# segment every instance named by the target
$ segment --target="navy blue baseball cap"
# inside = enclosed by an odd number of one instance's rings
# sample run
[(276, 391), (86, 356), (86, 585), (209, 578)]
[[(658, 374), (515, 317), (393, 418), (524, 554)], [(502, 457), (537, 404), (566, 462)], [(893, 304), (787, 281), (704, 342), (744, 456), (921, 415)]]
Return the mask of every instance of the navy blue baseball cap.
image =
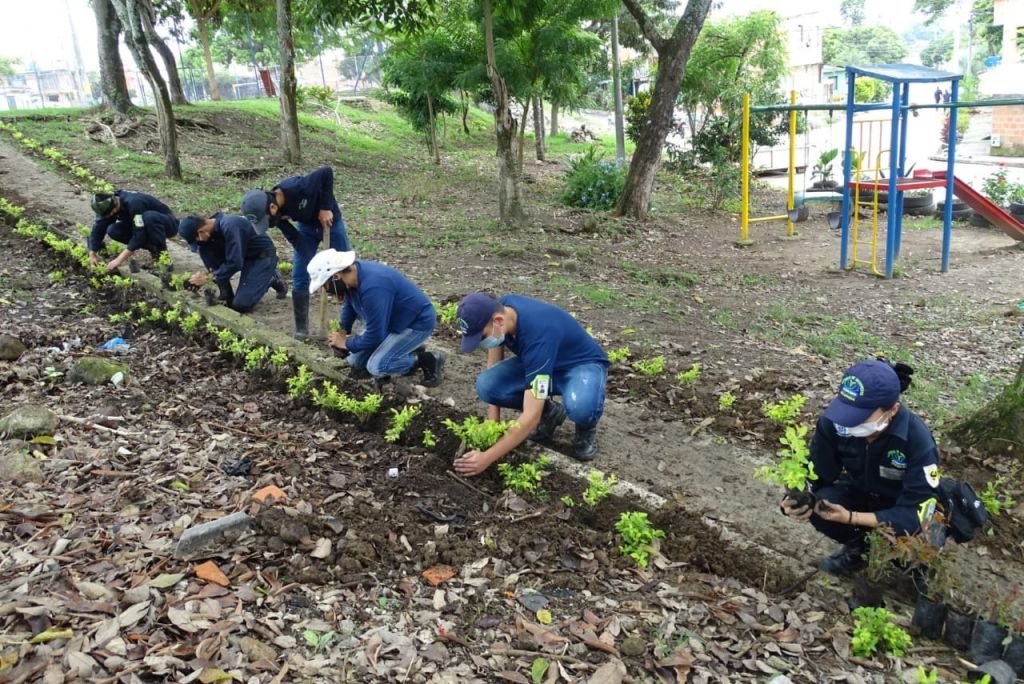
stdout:
[(196, 216), (188, 216), (180, 220), (178, 228), (178, 235), (189, 244), (190, 247), (196, 245), (198, 228), (201, 224), (202, 220)]
[(862, 423), (879, 408), (889, 408), (898, 402), (900, 394), (900, 381), (895, 371), (887, 362), (876, 360), (865, 360), (855, 364), (845, 372), (836, 396), (825, 410), (823, 416), (841, 427), (853, 427)]
[(269, 213), (269, 205), (271, 201), (272, 195), (261, 189), (253, 189), (244, 194), (241, 204), (241, 213), (248, 218), (253, 225), (258, 235), (262, 235), (266, 233), (269, 227), (270, 216)]
[(483, 330), (491, 320), (494, 313), (501, 308), (501, 304), (494, 298), (484, 293), (477, 292), (466, 296), (460, 303), (457, 312), (457, 321), (458, 329), (462, 336), (461, 353), (469, 353), (475, 350), (481, 341)]

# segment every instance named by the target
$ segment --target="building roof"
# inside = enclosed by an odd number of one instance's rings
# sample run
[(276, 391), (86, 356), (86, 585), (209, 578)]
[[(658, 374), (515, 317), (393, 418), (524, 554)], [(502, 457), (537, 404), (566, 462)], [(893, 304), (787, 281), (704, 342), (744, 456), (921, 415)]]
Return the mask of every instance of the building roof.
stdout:
[(912, 64), (884, 64), (882, 65), (854, 66), (846, 66), (847, 71), (862, 76), (872, 77), (891, 82), (905, 82), (916, 83), (949, 81), (962, 79), (964, 75)]

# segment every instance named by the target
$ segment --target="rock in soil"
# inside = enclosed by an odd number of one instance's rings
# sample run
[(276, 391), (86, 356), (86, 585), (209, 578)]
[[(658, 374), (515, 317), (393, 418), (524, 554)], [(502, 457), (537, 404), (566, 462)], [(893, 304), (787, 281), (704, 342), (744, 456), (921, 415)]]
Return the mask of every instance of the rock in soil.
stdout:
[(646, 650), (646, 642), (640, 638), (634, 637), (629, 637), (624, 640), (621, 647), (621, 651), (622, 655), (630, 657), (637, 657), (643, 655)]
[(24, 437), (28, 438), (40, 435), (52, 435), (57, 429), (59, 422), (57, 415), (45, 407), (33, 404), (26, 404), (19, 407), (0, 420), (0, 434), (6, 434), (13, 437)]
[(18, 359), (27, 349), (26, 345), (19, 339), (13, 336), (6, 334), (0, 334), (0, 361), (13, 361)]
[(239, 643), (239, 648), (246, 656), (250, 662), (256, 662), (260, 660), (267, 660), (273, 663), (277, 658), (277, 653), (275, 649), (267, 644), (251, 637), (243, 637)]
[(42, 482), (44, 478), (37, 461), (29, 452), (26, 443), (18, 441), (12, 441), (0, 447), (0, 481), (5, 482), (23, 481)]
[(128, 371), (126, 367), (101, 357), (83, 357), (77, 361), (67, 375), (67, 379), (72, 382), (79, 382), (91, 385), (100, 385), (108, 383), (115, 374), (119, 372), (127, 376)]

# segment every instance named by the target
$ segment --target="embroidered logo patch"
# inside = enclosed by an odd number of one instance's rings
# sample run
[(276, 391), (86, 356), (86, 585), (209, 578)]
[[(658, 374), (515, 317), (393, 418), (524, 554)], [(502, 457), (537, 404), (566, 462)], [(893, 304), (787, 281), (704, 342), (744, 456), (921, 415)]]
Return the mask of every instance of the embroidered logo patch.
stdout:
[(854, 402), (864, 394), (865, 389), (861, 380), (855, 376), (850, 375), (843, 378), (840, 389), (840, 395), (849, 401)]
[(140, 228), (144, 227), (144, 222), (143, 217), (140, 213), (140, 215), (135, 215), (133, 220), (135, 226)]
[(303, 198), (300, 202), (298, 207), (300, 211), (304, 209), (307, 205), (308, 203), (308, 199)]
[(548, 398), (550, 391), (550, 375), (537, 375), (534, 379), (531, 385), (532, 392), (535, 398), (540, 399), (544, 399)]
[(464, 335), (468, 333), (468, 324), (465, 320), (460, 318), (457, 322), (457, 326), (459, 334)]
[(926, 480), (931, 487), (938, 487), (940, 478), (938, 466), (933, 464), (923, 468)]
[(907, 467), (907, 456), (898, 450), (890, 450), (887, 455), (889, 459), (891, 466), (895, 468), (904, 469)]

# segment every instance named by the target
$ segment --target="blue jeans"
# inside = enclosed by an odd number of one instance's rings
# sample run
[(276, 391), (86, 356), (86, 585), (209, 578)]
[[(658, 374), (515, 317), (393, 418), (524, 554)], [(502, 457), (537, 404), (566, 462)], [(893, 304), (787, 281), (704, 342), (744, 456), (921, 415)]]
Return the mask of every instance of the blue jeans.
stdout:
[[(562, 396), (565, 408), (570, 418), (580, 430), (595, 427), (603, 414), (607, 369), (603, 364), (591, 363), (572, 367), (552, 374), (550, 396)], [(479, 398), (484, 402), (506, 408), (522, 410), (524, 393), (527, 388), (525, 373), (522, 362), (517, 356), (503, 361), (485, 370), (477, 378), (476, 387)]]
[[(267, 249), (264, 254), (257, 258), (247, 258), (244, 262), (239, 277), (238, 286), (233, 299), (228, 305), (232, 309), (241, 313), (251, 312), (266, 293), (277, 270), (277, 256), (275, 250)], [(224, 263), (224, 255), (206, 247), (199, 243), (199, 254), (205, 266), (211, 270), (215, 270)]]
[(416, 361), (416, 356), (413, 352), (430, 338), (432, 331), (419, 331), (411, 329), (407, 329), (397, 333), (390, 333), (375, 350), (365, 350), (351, 353), (347, 358), (349, 365), (356, 368), (364, 368), (373, 376), (377, 377), (397, 375), (405, 375), (412, 371)]
[(145, 248), (155, 259), (162, 252), (167, 251), (167, 239), (173, 237), (177, 234), (177, 222), (174, 217), (155, 211), (146, 211), (141, 214), (143, 221), (143, 228), (139, 237), (135, 235), (131, 222), (119, 221), (110, 225), (107, 230), (107, 236), (113, 240), (124, 244), (134, 252)]
[[(318, 224), (314, 225), (301, 223), (296, 223), (297, 241), (293, 246), (292, 271), (292, 281), (293, 291), (308, 292), (310, 280), (307, 268), (309, 263), (317, 252), (323, 238), (323, 228)], [(347, 251), (351, 249), (343, 218), (340, 211), (330, 229), (329, 239), (330, 247), (340, 251)]]

